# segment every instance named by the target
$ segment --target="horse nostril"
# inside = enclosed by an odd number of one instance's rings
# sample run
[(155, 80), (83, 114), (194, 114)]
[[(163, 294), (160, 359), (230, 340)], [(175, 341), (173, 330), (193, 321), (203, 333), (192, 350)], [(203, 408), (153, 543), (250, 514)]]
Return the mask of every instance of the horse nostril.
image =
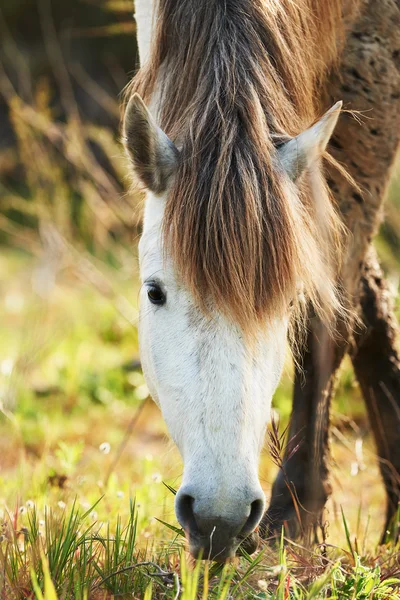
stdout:
[(187, 494), (178, 494), (176, 500), (176, 504), (175, 508), (177, 517), (179, 522), (185, 531), (189, 531), (191, 533), (197, 532), (198, 528), (194, 514), (193, 506), (194, 502), (194, 498)]
[(259, 523), (263, 515), (265, 503), (263, 499), (258, 499), (253, 501), (251, 505), (250, 514), (245, 524), (240, 532), (240, 537), (246, 537), (253, 532)]

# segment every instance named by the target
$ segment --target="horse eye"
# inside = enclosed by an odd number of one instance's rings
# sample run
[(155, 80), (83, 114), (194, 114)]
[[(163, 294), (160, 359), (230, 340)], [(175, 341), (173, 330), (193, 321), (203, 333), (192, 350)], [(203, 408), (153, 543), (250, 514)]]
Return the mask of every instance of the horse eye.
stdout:
[(152, 284), (148, 289), (147, 294), (149, 299), (152, 304), (157, 305), (161, 305), (165, 304), (166, 300), (166, 296), (160, 287), (161, 286), (155, 285), (157, 284)]

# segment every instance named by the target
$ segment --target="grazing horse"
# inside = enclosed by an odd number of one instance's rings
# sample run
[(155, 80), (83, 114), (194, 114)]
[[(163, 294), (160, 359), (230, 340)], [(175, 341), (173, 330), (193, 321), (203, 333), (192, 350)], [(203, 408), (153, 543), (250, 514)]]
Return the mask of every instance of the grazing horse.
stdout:
[[(279, 530), (284, 521), (293, 535), (304, 525), (299, 519), (319, 514), (327, 497), (327, 435), (333, 376), (350, 345), (357, 373), (372, 416), (379, 400), (385, 405), (386, 444), (379, 424), (373, 424), (380, 456), (392, 464), (390, 472), (382, 468), (388, 494), (388, 519), (392, 516), (398, 495), (393, 476), (400, 471), (399, 431), (400, 365), (393, 341), (395, 326), (388, 303), (382, 302), (382, 283), (374, 257), (367, 254), (371, 239), (379, 223), (380, 208), (399, 140), (400, 59), (400, 4), (394, 0), (165, 0), (135, 0), (141, 68), (129, 88), (123, 127), (124, 144), (135, 176), (146, 192), (143, 232), (139, 247), (142, 284), (140, 302), (140, 339), (142, 366), (152, 397), (158, 403), (184, 463), (183, 480), (175, 501), (176, 516), (188, 536), (191, 554), (222, 561), (234, 555), (244, 539), (249, 552), (257, 547), (257, 525), (264, 535)], [(275, 483), (268, 512), (258, 477), (258, 464), (272, 397), (281, 375), (288, 336), (298, 355), (291, 437), (304, 440), (296, 453), (288, 446), (284, 468)], [(338, 121), (342, 99), (346, 108), (367, 111), (368, 121), (363, 127), (345, 112)], [(371, 378), (370, 360), (378, 360), (381, 378), (393, 402)], [(354, 335), (353, 316), (357, 310), (367, 326)], [(330, 155), (324, 151), (335, 128)], [(325, 156), (328, 175), (327, 185), (321, 162)], [(299, 499), (300, 512), (292, 506), (295, 493)], [(377, 347), (386, 348), (375, 358)]]

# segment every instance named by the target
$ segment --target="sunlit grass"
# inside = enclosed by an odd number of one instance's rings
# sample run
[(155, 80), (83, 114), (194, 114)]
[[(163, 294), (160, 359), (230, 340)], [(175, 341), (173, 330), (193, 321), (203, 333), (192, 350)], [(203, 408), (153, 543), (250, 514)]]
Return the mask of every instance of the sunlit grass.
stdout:
[[(157, 408), (147, 397), (147, 389), (142, 375), (135, 362), (138, 356), (136, 324), (123, 317), (115, 304), (115, 298), (101, 295), (96, 287), (73, 277), (72, 271), (59, 274), (50, 295), (40, 298), (33, 285), (37, 259), (7, 251), (0, 261), (2, 288), (0, 315), (3, 325), (0, 346), (1, 385), (3, 405), (0, 421), (0, 450), (3, 458), (0, 476), (0, 505), (4, 522), (1, 546), (3, 587), (10, 598), (25, 598), (41, 589), (45, 599), (53, 600), (51, 584), (45, 585), (47, 565), (57, 598), (94, 598), (107, 596), (174, 598), (179, 590), (182, 598), (324, 598), (328, 592), (339, 598), (367, 598), (363, 588), (373, 590), (376, 598), (394, 598), (390, 588), (398, 584), (383, 582), (396, 571), (395, 549), (376, 549), (383, 517), (383, 493), (370, 441), (365, 438), (365, 416), (360, 408), (359, 417), (350, 424), (339, 410), (360, 405), (360, 397), (348, 364), (344, 369), (333, 419), (333, 498), (328, 507), (328, 548), (304, 549), (289, 544), (284, 550), (265, 548), (260, 555), (239, 559), (222, 573), (220, 567), (198, 567), (198, 571), (184, 553), (185, 545), (173, 512), (173, 496), (161, 481), (178, 488), (182, 466), (177, 450), (167, 440), (165, 425)], [(137, 286), (105, 266), (104, 273), (136, 312)], [(291, 369), (289, 365), (275, 402), (284, 426), (290, 411)], [(265, 450), (261, 467), (261, 477), (267, 496), (276, 470)], [(343, 525), (341, 505), (347, 518), (348, 534)], [(135, 567), (146, 561), (154, 564)], [(172, 530), (161, 523), (171, 523)]]
[(380, 556), (360, 556), (353, 547), (348, 533), (349, 552), (338, 554), (305, 549), (295, 545), (285, 544), (283, 536), (274, 549), (265, 547), (254, 559), (246, 555), (225, 566), (187, 559), (178, 533), (167, 545), (150, 544), (144, 549), (137, 549), (138, 515), (134, 502), (130, 501), (130, 512), (124, 524), (119, 518), (114, 527), (96, 521), (93, 515), (101, 500), (86, 510), (80, 509), (75, 501), (71, 506), (45, 507), (42, 516), (32, 501), (14, 513), (4, 515), (0, 545), (1, 589), (5, 598), (35, 598), (42, 600), (101, 598), (180, 598), (188, 600), (214, 598), (221, 600), (232, 598), (260, 598), (282, 600), (291, 598), (299, 600), (331, 598), (344, 599), (396, 599), (400, 580), (393, 574), (398, 572), (395, 550), (382, 550)]

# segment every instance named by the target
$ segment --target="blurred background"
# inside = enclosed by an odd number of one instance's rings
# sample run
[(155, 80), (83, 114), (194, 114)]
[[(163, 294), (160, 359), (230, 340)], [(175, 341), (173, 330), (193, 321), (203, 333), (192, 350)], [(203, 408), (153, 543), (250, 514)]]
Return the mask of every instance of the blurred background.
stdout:
[[(0, 510), (19, 510), (34, 500), (39, 509), (46, 505), (62, 507), (76, 499), (85, 508), (104, 495), (92, 519), (112, 521), (129, 512), (129, 496), (136, 497), (139, 507), (139, 531), (142, 542), (167, 535), (153, 517), (175, 523), (172, 495), (162, 482), (177, 487), (182, 468), (178, 454), (166, 438), (166, 430), (157, 408), (151, 402), (140, 370), (137, 342), (138, 267), (136, 254), (142, 199), (140, 195), (130, 192), (127, 166), (119, 140), (121, 92), (138, 66), (132, 0), (2, 0), (0, 11)], [(344, 533), (337, 523), (341, 504), (353, 529), (368, 527), (377, 541), (383, 521), (384, 497), (367, 419), (349, 362), (344, 364), (333, 410), (332, 446), (334, 492), (328, 508), (330, 541), (339, 543)], [(399, 295), (400, 251), (400, 183), (395, 174), (385, 208), (386, 218), (375, 244), (395, 296)], [(283, 429), (290, 415), (292, 371), (289, 363), (274, 402)], [(265, 449), (260, 474), (267, 496), (276, 471)]]

